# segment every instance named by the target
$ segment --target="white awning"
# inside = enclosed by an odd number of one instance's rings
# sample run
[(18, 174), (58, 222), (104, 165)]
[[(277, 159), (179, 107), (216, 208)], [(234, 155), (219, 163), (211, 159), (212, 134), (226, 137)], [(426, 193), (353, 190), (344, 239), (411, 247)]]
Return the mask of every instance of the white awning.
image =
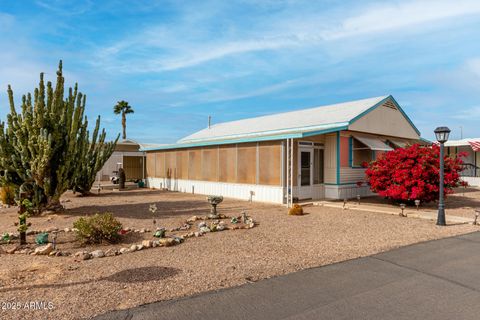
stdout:
[(388, 139), (388, 141), (389, 141), (395, 145), (401, 148), (404, 148), (408, 146), (408, 143), (404, 141), (395, 139)]
[(394, 149), (392, 148), (379, 139), (377, 138), (361, 136), (354, 135), (353, 137), (364, 144), (369, 148), (372, 150), (377, 151), (390, 151)]

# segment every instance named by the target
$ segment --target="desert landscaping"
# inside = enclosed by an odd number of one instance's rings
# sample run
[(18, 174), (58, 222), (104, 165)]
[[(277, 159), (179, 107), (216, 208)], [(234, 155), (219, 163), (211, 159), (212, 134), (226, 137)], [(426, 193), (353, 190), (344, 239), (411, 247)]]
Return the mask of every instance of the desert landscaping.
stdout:
[[(0, 286), (0, 300), (9, 303), (23, 303), (34, 300), (51, 302), (51, 308), (42, 311), (16, 310), (0, 311), (1, 318), (30, 319), (46, 318), (53, 319), (72, 319), (87, 318), (116, 309), (123, 309), (146, 303), (186, 296), (201, 292), (239, 285), (300, 270), (360, 257), (419, 242), (477, 231), (479, 227), (467, 223), (438, 227), (434, 222), (423, 219), (401, 217), (397, 215), (321, 206), (306, 206), (304, 216), (289, 216), (285, 207), (230, 199), (225, 199), (217, 208), (227, 227), (223, 232), (199, 232), (199, 225), (210, 212), (211, 207), (205, 196), (145, 189), (127, 191), (106, 191), (94, 196), (82, 197), (67, 193), (61, 199), (66, 211), (30, 217), (31, 230), (57, 230), (57, 245), (66, 255), (57, 256), (28, 254), (21, 252), (11, 254), (5, 253), (15, 245), (16, 240), (1, 245)], [(122, 224), (124, 229), (131, 229), (116, 244), (83, 245), (76, 240), (71, 230), (74, 221), (83, 216), (110, 211)], [(470, 188), (463, 196), (461, 191), (447, 200), (447, 215), (458, 212), (466, 216), (469, 211), (472, 217), (480, 192)], [(160, 244), (154, 247), (130, 249), (131, 244), (159, 241), (153, 236), (155, 228), (166, 228), (166, 238), (184, 238), (171, 245)], [(1, 208), (0, 231), (10, 233), (16, 233), (17, 208)], [(241, 218), (243, 211), (256, 222), (253, 228), (232, 228), (231, 216)], [(90, 252), (100, 250), (108, 256), (98, 258), (90, 257), (86, 259), (77, 252)], [(35, 235), (28, 235), (28, 247), (35, 249)], [(152, 224), (152, 213), (149, 209), (152, 204), (156, 205), (155, 219), (157, 224)], [(365, 198), (360, 205), (370, 205), (378, 200)], [(176, 230), (193, 219), (189, 230)], [(396, 207), (384, 202), (378, 206)], [(119, 253), (124, 246), (129, 252)]]

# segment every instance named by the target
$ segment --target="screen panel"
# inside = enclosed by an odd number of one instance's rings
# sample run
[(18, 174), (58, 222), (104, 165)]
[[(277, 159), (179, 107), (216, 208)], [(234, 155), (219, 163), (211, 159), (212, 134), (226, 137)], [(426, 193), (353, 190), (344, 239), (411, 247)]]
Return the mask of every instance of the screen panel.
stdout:
[(242, 144), (237, 146), (237, 183), (254, 184), (256, 183), (256, 162), (257, 148), (256, 143), (252, 144)]
[(281, 173), (280, 169), (281, 165), (281, 144), (278, 142), (273, 143), (269, 142), (267, 143), (260, 143), (259, 146), (259, 184), (266, 185), (281, 185)]
[(236, 183), (236, 145), (225, 145), (219, 147), (219, 181), (223, 182)]

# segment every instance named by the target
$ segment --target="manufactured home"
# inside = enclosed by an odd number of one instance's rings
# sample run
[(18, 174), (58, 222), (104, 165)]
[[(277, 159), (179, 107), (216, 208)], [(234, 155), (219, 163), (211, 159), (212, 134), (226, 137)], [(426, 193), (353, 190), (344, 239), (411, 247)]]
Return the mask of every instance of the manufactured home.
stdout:
[(374, 160), (385, 152), (421, 141), (419, 131), (392, 96), (378, 97), (264, 116), (212, 125), (180, 140), (174, 144), (145, 149), (146, 159), (147, 185), (152, 188), (165, 188), (174, 191), (221, 195), (227, 197), (274, 203), (290, 203), (295, 200), (338, 199), (351, 198), (370, 194), (368, 186), (358, 184), (365, 181), (363, 163)]
[(125, 170), (126, 178), (128, 180), (140, 180), (145, 178), (145, 153), (139, 150), (144, 146), (133, 140), (122, 140), (117, 142), (115, 149), (110, 158), (106, 162), (102, 168), (97, 174), (97, 181), (101, 182), (109, 181), (112, 177), (117, 175), (119, 169), (122, 168)]
[(465, 138), (467, 139), (455, 140), (450, 140), (445, 143), (445, 153), (452, 156), (455, 156), (460, 153), (462, 153), (466, 156), (462, 158), (463, 162), (463, 170), (461, 173), (462, 179), (467, 182), (472, 186), (480, 186), (480, 138)]

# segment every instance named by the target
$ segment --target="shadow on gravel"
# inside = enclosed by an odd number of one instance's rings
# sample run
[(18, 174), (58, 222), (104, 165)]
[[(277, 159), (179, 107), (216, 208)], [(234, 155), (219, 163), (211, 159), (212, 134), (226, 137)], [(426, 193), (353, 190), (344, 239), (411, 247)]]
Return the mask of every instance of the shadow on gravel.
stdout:
[(161, 280), (174, 276), (180, 272), (180, 270), (175, 268), (165, 267), (143, 267), (141, 268), (137, 268), (124, 270), (113, 274), (112, 275), (101, 279), (103, 280), (122, 283), (132, 283), (152, 281), (156, 281)]
[(0, 292), (7, 292), (36, 288), (55, 288), (55, 289), (96, 282), (101, 281), (107, 281), (121, 283), (135, 283), (151, 281), (160, 281), (176, 275), (182, 271), (179, 269), (168, 267), (143, 267), (141, 268), (136, 268), (123, 270), (115, 273), (109, 276), (91, 280), (57, 284), (56, 283), (36, 285), (32, 285), (13, 287), (0, 288)]

